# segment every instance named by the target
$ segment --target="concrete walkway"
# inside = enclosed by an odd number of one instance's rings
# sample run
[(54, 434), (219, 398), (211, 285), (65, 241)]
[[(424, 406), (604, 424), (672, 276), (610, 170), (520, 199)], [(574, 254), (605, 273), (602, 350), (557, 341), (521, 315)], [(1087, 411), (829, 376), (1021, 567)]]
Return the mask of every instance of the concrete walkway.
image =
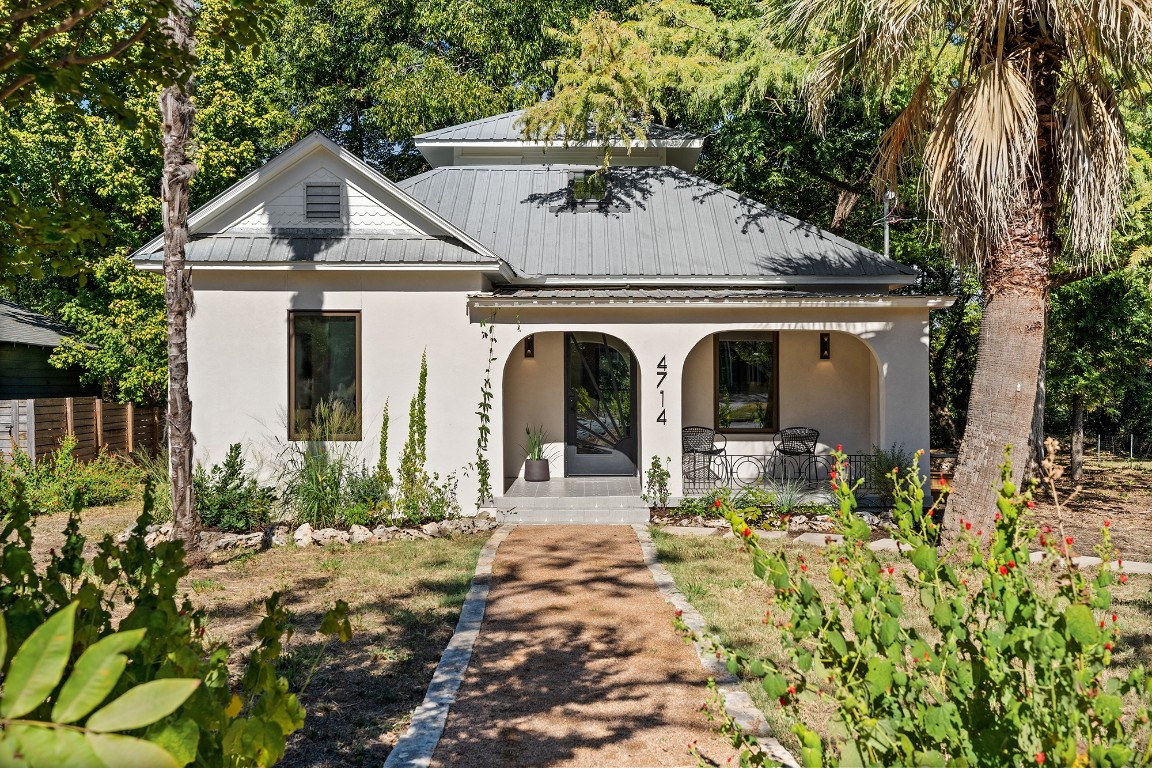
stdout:
[[(711, 731), (704, 712), (708, 674), (696, 653), (672, 628), (673, 608), (656, 587), (636, 533), (630, 526), (518, 526), (499, 544), (487, 586), (488, 603), (467, 667), (430, 760), (433, 766), (696, 766), (688, 750), (691, 741), (712, 764), (725, 765), (736, 754), (728, 742)], [(428, 757), (410, 749), (400, 760), (411, 733), (402, 740), (387, 766), (428, 765)]]

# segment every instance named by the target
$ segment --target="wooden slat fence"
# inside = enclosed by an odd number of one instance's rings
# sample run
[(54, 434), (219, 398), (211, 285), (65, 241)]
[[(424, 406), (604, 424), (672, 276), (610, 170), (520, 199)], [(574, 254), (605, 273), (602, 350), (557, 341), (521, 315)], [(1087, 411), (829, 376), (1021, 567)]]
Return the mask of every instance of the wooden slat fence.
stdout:
[(37, 459), (55, 451), (66, 434), (74, 434), (77, 440), (76, 457), (82, 461), (89, 461), (97, 456), (101, 447), (115, 453), (127, 456), (139, 451), (154, 455), (160, 450), (163, 437), (163, 413), (161, 408), (112, 403), (93, 397), (43, 398), (31, 400), (0, 400), (0, 454), (10, 454), (14, 446)]

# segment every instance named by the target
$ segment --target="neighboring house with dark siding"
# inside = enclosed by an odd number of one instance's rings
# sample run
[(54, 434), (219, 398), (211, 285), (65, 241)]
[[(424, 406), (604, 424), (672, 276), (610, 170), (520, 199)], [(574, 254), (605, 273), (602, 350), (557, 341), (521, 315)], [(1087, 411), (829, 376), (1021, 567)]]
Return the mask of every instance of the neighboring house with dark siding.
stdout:
[(73, 334), (73, 330), (45, 316), (4, 300), (0, 299), (0, 400), (100, 395), (99, 385), (81, 383), (79, 370), (74, 368), (64, 369), (56, 368), (49, 363), (49, 357), (64, 337)]

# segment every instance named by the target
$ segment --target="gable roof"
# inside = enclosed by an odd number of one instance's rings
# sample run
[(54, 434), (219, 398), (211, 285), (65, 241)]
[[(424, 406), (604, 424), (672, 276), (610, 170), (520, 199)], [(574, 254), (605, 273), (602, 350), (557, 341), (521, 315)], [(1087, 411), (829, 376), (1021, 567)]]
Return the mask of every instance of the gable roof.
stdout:
[[(413, 138), (417, 145), (434, 143), (521, 142), (533, 143), (530, 139), (525, 139), (521, 122), (526, 110), (517, 110), (420, 134)], [(652, 123), (645, 130), (647, 143), (652, 146), (702, 146), (703, 138), (689, 132)], [(613, 144), (623, 146), (623, 138), (615, 137)], [(597, 139), (593, 131), (587, 143), (595, 143)], [(562, 136), (550, 144), (560, 144), (564, 141)]]
[(55, 347), (61, 343), (62, 337), (72, 335), (74, 330), (45, 316), (0, 298), (0, 343), (10, 343), (30, 346)]
[(863, 247), (673, 167), (615, 167), (607, 171), (611, 203), (604, 209), (575, 209), (569, 202), (569, 175), (578, 168), (566, 166), (469, 166), (438, 168), (401, 182), (398, 186), (502, 256), (522, 278), (512, 282), (602, 285), (619, 283), (798, 285), (802, 284), (894, 286), (914, 283), (916, 271)]
[[(207, 261), (250, 261), (271, 262), (285, 257), (287, 261), (306, 261), (315, 259), (289, 258), (307, 252), (320, 255), (314, 248), (301, 246), (300, 238), (329, 240), (350, 236), (337, 230), (298, 228), (270, 233), (262, 241), (268, 246), (262, 251), (249, 251), (255, 258), (236, 258), (230, 246), (222, 259), (223, 246), (196, 245), (227, 232), (227, 226), (221, 226), (219, 218), (243, 201), (274, 184), (274, 180), (307, 158), (317, 154), (326, 154), (332, 163), (342, 165), (372, 187), (372, 191), (402, 212), (412, 224), (426, 231), (426, 235), (413, 237), (410, 233), (365, 233), (360, 236), (376, 244), (365, 250), (366, 256), (379, 257), (380, 263), (408, 262), (418, 243), (420, 251), (442, 255), (442, 262), (490, 264), (497, 267), (502, 263), (498, 256), (470, 235), (402, 191), (392, 182), (351, 153), (317, 132), (313, 132), (200, 207), (189, 216), (190, 243), (186, 251), (187, 260), (196, 264), (202, 257)], [(149, 265), (163, 263), (163, 235), (158, 235), (131, 255), (134, 262)], [(326, 261), (351, 261), (355, 259), (322, 258)], [(281, 248), (271, 247), (277, 241), (283, 241)]]

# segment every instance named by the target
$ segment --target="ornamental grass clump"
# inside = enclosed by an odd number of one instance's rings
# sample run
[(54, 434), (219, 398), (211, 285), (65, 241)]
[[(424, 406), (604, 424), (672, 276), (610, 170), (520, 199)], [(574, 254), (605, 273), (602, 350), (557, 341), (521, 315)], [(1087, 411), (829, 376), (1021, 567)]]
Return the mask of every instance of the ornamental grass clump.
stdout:
[[(937, 551), (938, 528), (924, 502), (924, 479), (915, 468), (893, 474), (895, 532), (905, 563), (883, 564), (868, 547), (870, 528), (856, 513), (855, 491), (861, 480), (845, 477), (844, 455), (837, 450), (832, 485), (837, 502), (836, 531), (845, 538), (820, 553), (828, 559), (830, 584), (819, 587), (809, 578), (805, 555), (765, 549), (740, 513), (725, 503), (723, 511), (751, 557), (753, 571), (775, 593), (763, 621), (780, 631), (782, 658), (759, 659), (712, 642), (731, 670), (759, 680), (767, 694), (792, 716), (804, 766), (1118, 766), (1148, 763), (1149, 678), (1141, 666), (1124, 675), (1112, 669), (1113, 655), (1122, 643), (1109, 586), (1124, 578), (1106, 564), (1116, 559), (1105, 528), (1098, 552), (1105, 564), (1090, 575), (1071, 564), (1072, 538), (1050, 530), (1042, 535), (1031, 520), (1032, 489), (1019, 490), (1011, 481), (1008, 462), (1003, 463), (994, 527), (986, 531), (964, 522), (965, 535), (952, 550)], [(829, 736), (824, 739), (804, 722), (799, 706), (818, 697), (835, 703)], [(775, 765), (753, 737), (743, 735), (727, 721), (735, 743), (743, 748), (742, 765)], [(902, 592), (914, 595), (929, 618), (924, 632), (912, 626)], [(1028, 546), (1039, 539), (1046, 552), (1042, 563), (1030, 563)]]

